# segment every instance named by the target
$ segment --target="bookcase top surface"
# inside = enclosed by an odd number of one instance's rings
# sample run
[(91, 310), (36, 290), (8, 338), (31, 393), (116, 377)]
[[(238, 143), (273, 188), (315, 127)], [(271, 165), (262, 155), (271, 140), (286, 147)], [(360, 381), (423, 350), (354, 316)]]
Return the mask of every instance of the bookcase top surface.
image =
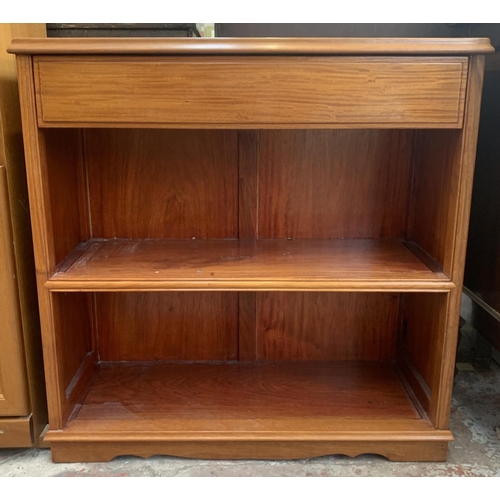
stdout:
[(236, 55), (345, 55), (351, 54), (368, 55), (423, 55), (472, 54), (494, 52), (489, 39), (485, 38), (20, 38), (13, 40), (8, 52), (18, 54), (146, 54), (155, 55), (159, 54)]

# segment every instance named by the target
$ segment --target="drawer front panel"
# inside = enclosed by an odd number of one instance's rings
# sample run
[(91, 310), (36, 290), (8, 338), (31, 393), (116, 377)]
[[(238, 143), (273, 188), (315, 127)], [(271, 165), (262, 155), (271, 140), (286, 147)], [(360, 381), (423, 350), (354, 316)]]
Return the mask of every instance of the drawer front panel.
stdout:
[(77, 56), (73, 57), (41, 56), (34, 58), (38, 118), (40, 126), (103, 126), (117, 124), (181, 127), (274, 128), (303, 126), (320, 128), (331, 127), (438, 127), (457, 128), (462, 127), (467, 69), (467, 57), (215, 57), (143, 57)]

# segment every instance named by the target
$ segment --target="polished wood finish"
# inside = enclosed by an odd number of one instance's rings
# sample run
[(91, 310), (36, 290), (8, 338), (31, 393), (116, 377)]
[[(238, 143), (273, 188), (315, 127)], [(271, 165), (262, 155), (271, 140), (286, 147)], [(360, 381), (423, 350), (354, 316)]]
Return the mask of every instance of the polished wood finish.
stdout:
[[(70, 332), (77, 328), (84, 337), (89, 335), (82, 326), (88, 324), (86, 317), (88, 310), (78, 310), (75, 318), (64, 313), (60, 314), (60, 304), (65, 298), (53, 295), (42, 286), (55, 269), (57, 245), (62, 241), (54, 235), (51, 213), (51, 204), (49, 180), (50, 176), (49, 172), (52, 165), (48, 165), (45, 144), (45, 136), (39, 133), (37, 126), (34, 99), (34, 83), (31, 58), (27, 56), (18, 56), (17, 59), (21, 110), (26, 161), (32, 225), (40, 319), (42, 334), (45, 379), (48, 387), (47, 398), (49, 413), (49, 425), (56, 428), (63, 426), (76, 401), (67, 399), (66, 390), (70, 375), (61, 368), (65, 363), (64, 352), (71, 352), (72, 339), (69, 332), (58, 330), (58, 325), (70, 324)], [(80, 353), (77, 348), (75, 355), (77, 359), (70, 362), (73, 369), (78, 368), (78, 360), (83, 360), (87, 353)], [(83, 338), (79, 343), (86, 344)], [(74, 199), (79, 200), (76, 192)], [(79, 298), (71, 299), (73, 303)]]
[(240, 131), (238, 135), (239, 140), (238, 145), (239, 158), (238, 169), (238, 182), (239, 188), (238, 199), (239, 203), (238, 210), (239, 219), (238, 224), (238, 235), (240, 239), (255, 239), (258, 235), (258, 230), (259, 208), (258, 204), (259, 190), (258, 182), (259, 168), (258, 162), (259, 142), (259, 132), (254, 130), (252, 131)]
[(441, 382), (441, 358), (444, 345), (444, 334), (446, 326), (446, 316), (449, 298), (448, 294), (436, 294), (432, 296), (418, 293), (405, 295), (403, 302), (404, 329), (401, 336), (401, 342), (398, 363), (423, 407), (433, 422), (437, 421), (437, 400), (434, 396)]
[[(431, 433), (437, 438), (450, 440), (451, 435), (449, 431), (436, 431), (426, 418), (378, 418), (374, 419), (330, 418), (317, 417), (309, 418), (267, 418), (251, 419), (239, 418), (231, 419), (209, 418), (187, 419), (183, 417), (179, 419), (135, 419), (133, 423), (129, 418), (91, 419), (79, 419), (76, 412), (63, 431), (50, 431), (49, 440), (55, 442), (73, 440), (77, 442), (100, 440), (111, 442), (113, 437), (109, 432), (120, 433), (123, 440), (131, 442), (144, 440), (153, 441), (179, 440), (194, 441), (202, 437), (207, 441), (211, 440), (247, 438), (257, 441), (268, 439), (299, 441), (306, 437), (313, 440), (317, 440), (334, 435), (339, 441), (348, 441), (352, 438), (358, 439), (375, 438), (379, 440), (404, 436), (425, 442)], [(386, 436), (376, 436), (376, 432), (383, 432)], [(301, 366), (294, 362), (293, 366)], [(255, 363), (248, 365), (256, 367)]]
[(409, 238), (414, 241), (437, 262), (441, 265), (445, 274), (450, 277), (453, 254), (453, 245), (459, 200), (458, 193), (460, 178), (456, 170), (460, 160), (461, 142), (461, 131), (420, 131), (417, 135), (409, 226)]
[(32, 415), (25, 417), (16, 417), (0, 418), (0, 448), (12, 448), (31, 447), (33, 446), (32, 425)]
[(397, 366), (402, 378), (405, 380), (415, 397), (414, 403), (419, 405), (423, 414), (429, 414), (430, 410), (430, 403), (432, 395), (431, 392), (423, 378), (412, 362), (408, 354), (401, 350), (397, 352), (396, 359)]
[(238, 238), (238, 137), (235, 131), (87, 130), (84, 135), (90, 205), (91, 232), (95, 238)]
[[(439, 242), (440, 255), (434, 254), (422, 237), (415, 237), (415, 241), (434, 258), (443, 263), (443, 271), (457, 285), (449, 294), (444, 310), (439, 314), (445, 314), (444, 326), (439, 328), (432, 341), (435, 345), (432, 358), (436, 366), (432, 369), (434, 389), (429, 411), (431, 419), (437, 428), (447, 428), (449, 419), (460, 311), (462, 285), (463, 281), (473, 177), (484, 71), (484, 56), (471, 57), (468, 79), (464, 127), (461, 131), (443, 141), (450, 153), (444, 157), (443, 165), (440, 170), (448, 170), (454, 173), (448, 177), (448, 197), (439, 201), (432, 186), (421, 198), (425, 213), (429, 207), (437, 207), (434, 213), (437, 217), (438, 237), (434, 241)], [(437, 185), (441, 184), (443, 177), (432, 175), (436, 180)], [(427, 222), (436, 224), (435, 218)], [(418, 220), (425, 222), (425, 215)]]
[(144, 290), (194, 289), (203, 290), (390, 290), (450, 290), (454, 285), (441, 273), (432, 271), (398, 240), (371, 240), (367, 239), (347, 240), (305, 239), (231, 240), (227, 239), (179, 240), (172, 239), (138, 240), (111, 239), (107, 240), (91, 240), (81, 245), (64, 260), (45, 285), (53, 291)]
[(457, 340), (460, 318), (461, 295), (464, 273), (472, 191), (480, 113), (482, 88), (483, 84), (485, 59), (484, 55), (472, 56), (468, 78), (464, 127), (461, 134), (461, 148), (459, 168), (460, 181), (458, 192), (458, 203), (455, 227), (454, 239), (451, 243), (452, 248), (451, 277), (458, 287), (450, 291), (447, 309), (447, 316), (446, 329), (441, 332), (443, 337), (443, 346), (439, 363), (440, 383), (433, 400), (436, 417), (434, 421), (437, 428), (444, 429), (448, 426), (452, 394)]
[(137, 420), (138, 430), (147, 430), (141, 422), (159, 419), (176, 422), (183, 419), (208, 421), (206, 425), (214, 430), (225, 420), (239, 420), (243, 432), (249, 424), (256, 432), (260, 424), (251, 424), (254, 419), (298, 419), (297, 426), (304, 419), (326, 418), (341, 419), (346, 417), (354, 419), (421, 419), (390, 364), (378, 363), (282, 363), (136, 363), (101, 364), (96, 378), (81, 408), (68, 427), (74, 429), (82, 422), (94, 421), (97, 427), (109, 420), (128, 419), (132, 427)]
[(441, 331), (443, 331), (445, 325), (446, 303), (448, 299), (447, 293), (431, 296), (424, 294), (407, 294), (404, 299), (404, 315), (406, 326), (403, 336), (405, 351), (431, 391), (436, 390), (440, 377), (438, 370), (439, 351), (443, 348), (439, 344)]
[(53, 297), (54, 325), (55, 330), (62, 333), (59, 338), (59, 341), (56, 347), (60, 361), (58, 365), (58, 371), (61, 385), (65, 390), (70, 384), (74, 376), (90, 350), (90, 336), (91, 320), (89, 317), (87, 309), (86, 298), (83, 294), (59, 294)]
[(257, 298), (256, 293), (248, 292), (241, 292), (237, 294), (239, 299), (238, 308), (238, 361), (255, 361), (257, 358)]
[(0, 341), (1, 345), (0, 354), (0, 417), (25, 415), (29, 415), (29, 409), (25, 376), (25, 362), (22, 342), (19, 337), (22, 331), (21, 318), (16, 279), (15, 260), (10, 216), (6, 169), (0, 165), (0, 232), (2, 236), (0, 240), (0, 306), (1, 330)]
[[(420, 133), (421, 157), (416, 159), (415, 172), (421, 171), (414, 182), (413, 219), (410, 223), (410, 236), (437, 261), (443, 264), (443, 271), (457, 285), (440, 304), (424, 299), (427, 304), (421, 306), (428, 310), (428, 321), (419, 327), (420, 320), (414, 319), (419, 332), (410, 333), (410, 358), (421, 374), (433, 393), (429, 405), (429, 416), (436, 427), (444, 429), (448, 425), (453, 379), (464, 267), (475, 158), (484, 70), (484, 56), (474, 56), (471, 60), (468, 80), (464, 128), (460, 132), (438, 131), (432, 140), (427, 131)], [(439, 161), (440, 168), (430, 169), (429, 153), (440, 140), (443, 147), (441, 156), (431, 155)], [(430, 232), (425, 233), (424, 227), (432, 224), (436, 227), (434, 239), (429, 238)], [(440, 185), (446, 186), (447, 197), (439, 196), (435, 188)], [(428, 341), (422, 344), (422, 331)], [(424, 353), (422, 345), (426, 345)]]
[[(37, 110), (39, 126), (92, 126), (122, 124), (160, 124), (165, 127), (242, 127), (279, 128), (285, 126), (326, 128), (331, 127), (443, 127), (460, 128), (462, 124), (468, 58), (352, 58), (296, 57), (292, 59), (279, 57), (248, 57), (241, 59), (215, 57), (169, 58), (82, 56), (66, 57), (40, 56), (34, 58)], [(267, 77), (272, 69), (273, 79)]]
[[(58, 263), (82, 241), (86, 234), (85, 226), (80, 222), (81, 200), (77, 194), (79, 189), (78, 176), (80, 169), (79, 163), (82, 161), (78, 145), (79, 137), (77, 131), (71, 130), (64, 130), (61, 134), (49, 131), (43, 135), (42, 144), (46, 160), (47, 183), (49, 191), (50, 206), (48, 208), (53, 236), (54, 256), (54, 263)], [(73, 168), (68, 168), (69, 164)]]
[[(258, 155), (259, 175), (259, 203), (258, 234), (260, 238), (404, 238), (406, 230), (406, 210), (413, 152), (412, 143), (412, 131), (390, 130), (316, 131), (305, 130), (283, 131), (260, 131)], [(353, 202), (357, 204), (353, 213)]]
[[(80, 410), (70, 419), (63, 433), (51, 430), (47, 439), (61, 450), (68, 450), (63, 444), (71, 440), (77, 449), (87, 444), (89, 453), (84, 460), (93, 460), (105, 453), (101, 446), (95, 449), (93, 443), (101, 441), (107, 442), (109, 457), (122, 453), (119, 442), (109, 443), (110, 431), (119, 432), (123, 443), (127, 442), (142, 455), (146, 449), (157, 449), (156, 453), (195, 456), (242, 458), (246, 452), (252, 456), (272, 458), (296, 458), (335, 453), (355, 454), (374, 452), (392, 457), (391, 446), (381, 447), (361, 443), (353, 447), (354, 443), (378, 436), (377, 440), (393, 442), (394, 450), (398, 449), (397, 443), (409, 445), (428, 439), (443, 443), (450, 439), (450, 433), (437, 432), (419, 414), (391, 365), (386, 363), (317, 363), (157, 364), (120, 364), (101, 364), (98, 375)], [(216, 447), (220, 451), (215, 454), (198, 447), (203, 443)], [(263, 443), (275, 442), (275, 451)], [(234, 445), (229, 447), (225, 444), (229, 439)], [(67, 460), (63, 452), (59, 460)]]
[(284, 360), (297, 361), (386, 361), (394, 359), (399, 315), (399, 295), (386, 293), (379, 294), (363, 293), (267, 293), (257, 293), (257, 314), (256, 359), (272, 361)]
[[(392, 40), (393, 47), (416, 49), (406, 55), (380, 52), (388, 41), (361, 42), (371, 56), (353, 42), (278, 42), (269, 55), (258, 51), (259, 42), (218, 40), (220, 51), (205, 56), (195, 51), (215, 46), (152, 44), (149, 54), (125, 52), (144, 49), (151, 42), (119, 42), (83, 44), (79, 53), (48, 54), (48, 45), (18, 56), (37, 267), (51, 416), (47, 440), (54, 445), (54, 460), (109, 459), (118, 454), (172, 453), (180, 456), (296, 458), (333, 453), (382, 453), (390, 458), (444, 460), (450, 435), (448, 423), (457, 323), (484, 55), (469, 55), (462, 40), (446, 55), (449, 42), (435, 42), (436, 53), (422, 54), (412, 41)], [(255, 51), (242, 58), (235, 51), (237, 46)], [(313, 52), (327, 45), (334, 53)]]
[(12, 38), (20, 36), (40, 37), (45, 35), (45, 24), (4, 23), (0, 25), (0, 222), (0, 427), (4, 433), (0, 435), (0, 447), (8, 446), (15, 447), (39, 446), (42, 432), (47, 423), (47, 410), (42, 361), (42, 351), (37, 303), (35, 273), (25, 165), (24, 160), (15, 57), (5, 52)]
[(248, 38), (244, 39), (230, 38), (163, 39), (159, 38), (128, 39), (124, 38), (79, 38), (74, 39), (39, 39), (35, 40), (23, 39), (13, 40), (8, 52), (19, 54), (156, 54), (213, 55), (229, 54), (236, 55), (304, 55), (308, 54), (341, 55), (353, 54), (392, 55), (436, 54), (440, 55), (485, 53), (495, 51), (487, 38), (353, 38), (297, 38), (293, 39), (273, 38)]
[(238, 349), (238, 295), (234, 293), (129, 293), (123, 294), (111, 293), (97, 294), (96, 298), (99, 335), (100, 357), (101, 361), (143, 361), (166, 360), (220, 361), (237, 359)]
[(337, 454), (353, 457), (367, 453), (381, 455), (393, 461), (425, 462), (434, 461), (445, 461), (447, 454), (448, 436), (441, 440), (441, 435), (429, 434), (425, 443), (411, 438), (380, 441), (355, 441), (351, 436), (351, 441), (323, 439), (319, 441), (293, 441), (278, 443), (274, 440), (254, 442), (204, 441), (200, 440), (187, 443), (183, 442), (131, 442), (115, 440), (111, 442), (82, 442), (75, 443), (51, 442), (52, 458), (54, 462), (106, 462), (119, 455), (132, 455), (146, 458), (160, 454), (202, 459), (245, 459), (249, 456), (262, 460), (283, 459), (298, 459)]

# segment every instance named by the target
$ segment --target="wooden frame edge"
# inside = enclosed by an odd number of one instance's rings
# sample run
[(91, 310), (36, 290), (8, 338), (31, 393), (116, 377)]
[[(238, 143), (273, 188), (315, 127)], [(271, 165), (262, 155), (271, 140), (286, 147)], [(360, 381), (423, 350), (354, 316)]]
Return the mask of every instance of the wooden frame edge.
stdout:
[(186, 443), (181, 441), (161, 442), (132, 442), (117, 441), (113, 443), (103, 442), (51, 442), (52, 458), (53, 462), (107, 462), (120, 455), (133, 455), (146, 458), (156, 455), (167, 455), (187, 458), (210, 459), (300, 459), (339, 454), (354, 457), (367, 453), (381, 455), (393, 461), (446, 461), (449, 440), (419, 441), (365, 441), (351, 442), (341, 441), (313, 442), (305, 440), (297, 443), (288, 441), (242, 442), (235, 443), (227, 441), (201, 442)]

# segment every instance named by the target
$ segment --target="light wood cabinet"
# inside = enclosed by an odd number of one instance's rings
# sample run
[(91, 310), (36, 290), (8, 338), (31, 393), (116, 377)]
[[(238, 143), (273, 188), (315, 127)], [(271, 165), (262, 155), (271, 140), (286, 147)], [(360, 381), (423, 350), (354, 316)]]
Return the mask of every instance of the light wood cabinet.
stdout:
[(486, 39), (133, 39), (14, 40), (10, 51), (17, 54), (51, 428), (47, 435), (54, 461), (108, 460), (122, 454), (223, 458), (295, 458), (334, 454), (378, 453), (394, 460), (445, 460), (451, 433), (448, 426), (464, 260), (485, 53), (492, 49)]
[(5, 53), (13, 36), (43, 36), (45, 32), (44, 24), (0, 24), (0, 447), (24, 447), (38, 444), (38, 439), (47, 423), (47, 415), (43, 374), (40, 329), (37, 307), (35, 275), (22, 140), (19, 101), (17, 86), (15, 57)]
[(0, 357), (0, 416), (16, 416), (29, 414), (29, 410), (26, 387), (23, 344), (21, 335), (22, 329), (16, 275), (13, 240), (10, 216), (10, 212), (6, 170), (4, 166), (0, 166), (0, 224), (2, 237), (0, 241), (0, 298), (2, 325), (2, 331)]

